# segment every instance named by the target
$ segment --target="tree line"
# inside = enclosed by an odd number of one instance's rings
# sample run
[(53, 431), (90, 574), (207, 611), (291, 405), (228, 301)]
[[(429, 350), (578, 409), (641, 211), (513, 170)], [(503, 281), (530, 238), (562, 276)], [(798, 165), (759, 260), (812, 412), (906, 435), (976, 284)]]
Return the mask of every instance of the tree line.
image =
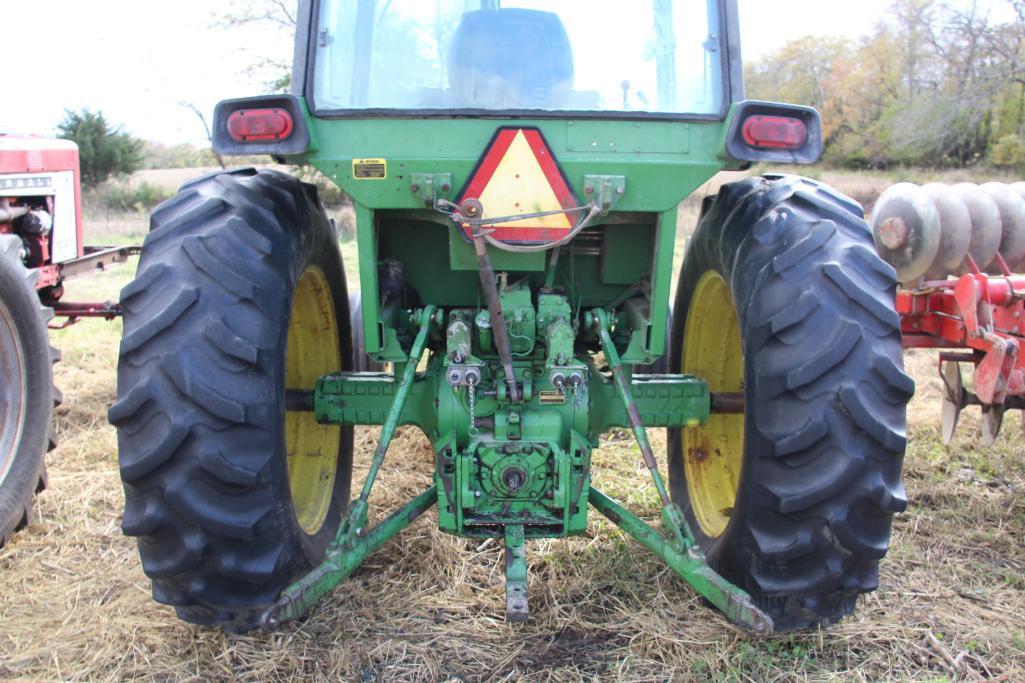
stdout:
[(812, 105), (822, 113), (826, 161), (844, 167), (884, 169), (899, 166), (963, 167), (984, 163), (1025, 172), (1025, 0), (962, 0), (956, 3), (933, 0), (896, 0), (872, 32), (857, 40), (808, 36), (791, 42), (746, 68), (747, 97)]

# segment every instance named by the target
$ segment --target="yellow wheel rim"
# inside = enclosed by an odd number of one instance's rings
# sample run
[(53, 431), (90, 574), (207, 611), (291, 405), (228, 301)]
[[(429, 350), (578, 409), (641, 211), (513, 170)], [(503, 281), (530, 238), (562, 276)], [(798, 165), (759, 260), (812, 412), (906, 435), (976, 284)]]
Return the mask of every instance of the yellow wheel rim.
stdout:
[[(330, 286), (323, 272), (312, 265), (302, 275), (296, 287), (288, 330), (285, 385), (288, 390), (312, 390), (320, 377), (341, 369), (338, 325)], [(292, 502), (298, 523), (307, 534), (316, 534), (325, 522), (330, 505), (337, 472), (337, 464), (341, 441), (341, 427), (318, 424), (312, 412), (286, 412), (285, 421), (288, 478)]]
[[(718, 537), (726, 530), (735, 504), (743, 459), (744, 437), (744, 415), (713, 414), (706, 426), (681, 430), (683, 443), (684, 471), (693, 513), (702, 531), (709, 537)], [(729, 285), (719, 273), (709, 270), (698, 282), (687, 315), (684, 339), (682, 372), (707, 380), (711, 392), (744, 392), (744, 362), (738, 318)]]

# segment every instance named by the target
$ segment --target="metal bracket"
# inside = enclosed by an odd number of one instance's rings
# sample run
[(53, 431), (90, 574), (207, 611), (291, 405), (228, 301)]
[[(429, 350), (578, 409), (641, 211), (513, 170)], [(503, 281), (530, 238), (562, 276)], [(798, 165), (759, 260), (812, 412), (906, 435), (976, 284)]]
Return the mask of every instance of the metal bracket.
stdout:
[(516, 441), (520, 440), (522, 435), (522, 414), (519, 406), (508, 406), (507, 428), (508, 432), (508, 439)]
[(425, 207), (434, 208), (438, 199), (446, 198), (452, 189), (452, 173), (412, 173), (410, 188), (413, 194), (418, 196)]
[(607, 216), (618, 200), (626, 193), (626, 176), (598, 175), (585, 175), (584, 194), (593, 204), (599, 207), (602, 216)]
[(526, 622), (529, 617), (529, 611), (527, 595), (528, 585), (524, 530), (523, 525), (506, 525), (504, 529), (505, 535), (505, 553), (506, 597), (507, 601), (506, 614), (507, 620), (511, 622)]

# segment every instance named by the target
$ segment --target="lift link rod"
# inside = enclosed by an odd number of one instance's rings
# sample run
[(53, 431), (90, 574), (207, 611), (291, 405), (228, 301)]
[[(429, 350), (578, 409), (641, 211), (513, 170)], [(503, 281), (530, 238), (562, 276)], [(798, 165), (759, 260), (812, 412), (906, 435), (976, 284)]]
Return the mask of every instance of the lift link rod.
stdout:
[(590, 488), (590, 502), (605, 516), (649, 550), (662, 558), (673, 570), (699, 593), (722, 611), (730, 620), (759, 634), (768, 635), (774, 631), (772, 619), (752, 603), (749, 595), (713, 570), (707, 563), (703, 552), (695, 543), (693, 534), (680, 508), (670, 499), (647, 435), (620, 357), (611, 337), (609, 316), (605, 310), (597, 309), (590, 313), (589, 323), (599, 336), (606, 360), (612, 372), (617, 391), (625, 406), (632, 429), (663, 505), (662, 518), (664, 533), (659, 532), (596, 489)]
[(694, 536), (681, 511), (671, 500), (658, 468), (658, 464), (647, 437), (645, 428), (638, 408), (632, 396), (630, 382), (626, 377), (621, 359), (610, 335), (610, 323), (607, 312), (599, 308), (590, 313), (590, 322), (593, 329), (598, 333), (606, 360), (612, 372), (617, 392), (624, 404), (632, 430), (663, 506), (663, 519), (668, 532), (673, 535), (681, 548), (688, 547), (693, 543)]
[(398, 425), (401, 413), (415, 378), (416, 371), (426, 348), (427, 339), (431, 326), (440, 322), (434, 318), (440, 313), (434, 305), (427, 305), (420, 313), (420, 327), (409, 354), (409, 358), (402, 372), (402, 378), (396, 391), (392, 405), (382, 427), (380, 439), (376, 449), (360, 496), (356, 504), (363, 506), (362, 515), (366, 514), (366, 507), (373, 485)]
[[(484, 295), (491, 319), (494, 339), (502, 364), (507, 384), (510, 401), (515, 404), (520, 402), (520, 394), (512, 363), (512, 355), (507, 322), (504, 316), (492, 264), (487, 249), (484, 233), (480, 225), (472, 226), (473, 243), (478, 264), (478, 270)], [(483, 215), (483, 207), (478, 200), (471, 199), (466, 201), (460, 208), (461, 214), (470, 219), (478, 218)], [(468, 230), (472, 225), (465, 222), (461, 227)]]
[(415, 379), (417, 367), (426, 349), (427, 337), (432, 326), (437, 324), (438, 309), (430, 304), (419, 312), (419, 330), (409, 354), (409, 358), (402, 370), (399, 385), (381, 430), (381, 435), (359, 498), (352, 502), (334, 540), (328, 548), (324, 562), (295, 584), (286, 589), (279, 600), (261, 615), (261, 625), (271, 630), (283, 621), (295, 618), (303, 614), (322, 597), (357, 568), (365, 558), (407, 526), (437, 501), (437, 492), (434, 486), (397, 511), (367, 534), (366, 528), (368, 521), (368, 500), (373, 486), (399, 422), (401, 413)]

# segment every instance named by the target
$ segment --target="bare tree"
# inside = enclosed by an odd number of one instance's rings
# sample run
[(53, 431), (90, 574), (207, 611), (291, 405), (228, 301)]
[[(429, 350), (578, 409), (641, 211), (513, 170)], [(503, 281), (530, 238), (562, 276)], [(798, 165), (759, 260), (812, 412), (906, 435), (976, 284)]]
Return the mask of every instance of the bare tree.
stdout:
[(296, 3), (283, 0), (233, 0), (229, 10), (219, 16), (218, 23), (223, 26), (236, 26), (250, 24), (269, 25), (276, 26), (288, 30), (294, 30), (296, 25)]
[[(280, 35), (279, 45), (290, 45), (295, 34), (297, 2), (293, 0), (232, 0), (227, 11), (214, 14), (212, 23), (216, 27), (229, 30), (244, 27), (259, 27)], [(263, 74), (264, 87), (267, 92), (286, 92), (291, 84), (291, 63), (285, 58), (261, 53), (254, 57), (249, 68), (249, 73)]]
[(225, 169), (226, 165), (222, 156), (216, 149), (213, 143), (213, 137), (212, 132), (206, 116), (202, 110), (192, 102), (185, 100), (180, 100), (178, 104), (194, 113), (200, 121), (204, 129), (207, 139), (210, 143), (210, 148), (218, 163), (221, 169)]

